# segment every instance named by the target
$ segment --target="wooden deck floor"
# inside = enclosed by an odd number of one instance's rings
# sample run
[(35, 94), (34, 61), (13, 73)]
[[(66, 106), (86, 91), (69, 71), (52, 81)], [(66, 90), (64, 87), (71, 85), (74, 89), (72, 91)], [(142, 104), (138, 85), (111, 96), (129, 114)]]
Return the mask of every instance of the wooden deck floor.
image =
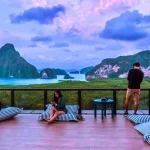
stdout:
[(133, 124), (121, 115), (118, 115), (112, 120), (110, 114), (103, 122), (98, 115), (96, 120), (93, 115), (84, 115), (86, 120), (81, 122), (56, 122), (52, 124), (48, 125), (45, 121), (37, 121), (38, 114), (20, 114), (13, 119), (6, 121), (0, 122), (0, 150), (150, 150), (150, 145), (143, 141), (143, 136), (134, 129), (134, 124)]

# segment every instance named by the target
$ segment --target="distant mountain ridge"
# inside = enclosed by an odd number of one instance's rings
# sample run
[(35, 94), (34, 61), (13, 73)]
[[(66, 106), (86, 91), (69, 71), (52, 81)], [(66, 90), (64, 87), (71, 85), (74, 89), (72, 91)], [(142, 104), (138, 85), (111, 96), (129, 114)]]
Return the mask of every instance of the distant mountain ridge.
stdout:
[(18, 51), (16, 51), (13, 44), (8, 43), (6, 44), (0, 48), (0, 77), (3, 78), (13, 77), (16, 78), (38, 78), (39, 76), (39, 74), (36, 68), (36, 67), (29, 63), (22, 57), (20, 55)]
[(80, 74), (85, 74), (90, 71), (95, 67), (91, 66), (89, 67), (87, 67), (80, 70)]
[(118, 77), (123, 78), (127, 76), (129, 69), (131, 69), (133, 67), (133, 63), (138, 62), (141, 64), (141, 68), (144, 73), (145, 78), (146, 77), (150, 77), (150, 50), (146, 50), (138, 53), (134, 55), (124, 56), (120, 56), (116, 58), (110, 58), (104, 59), (101, 63), (97, 65), (90, 71), (86, 73), (86, 79), (96, 78), (103, 77), (117, 78)]
[(69, 72), (71, 74), (79, 74), (79, 71), (75, 69), (70, 69)]
[(52, 68), (53, 73), (56, 75), (66, 75), (67, 74), (65, 70), (57, 68), (58, 69)]
[[(34, 66), (26, 61), (23, 57), (21, 57), (18, 51), (16, 51), (13, 44), (8, 43), (6, 44), (0, 48), (0, 78), (7, 78), (11, 77), (18, 78), (40, 78), (38, 77), (45, 78), (57, 78), (57, 75), (66, 75), (66, 78), (68, 78), (67, 73), (68, 72), (62, 69), (49, 68), (43, 69), (38, 69)], [(124, 56), (120, 56), (116, 58), (109, 58), (105, 59), (99, 64), (94, 67), (88, 67), (81, 69), (80, 73), (86, 73), (86, 79), (97, 78), (101, 78), (99, 77), (106, 78), (115, 78), (120, 77), (118, 78), (123, 78), (127, 76), (129, 69), (133, 68), (133, 63), (136, 62), (140, 62), (142, 71), (144, 72), (144, 76), (146, 77), (150, 77), (150, 50), (145, 50), (147, 51), (142, 51), (134, 55)], [(69, 72), (78, 74), (79, 72), (78, 70), (74, 69), (70, 69)]]

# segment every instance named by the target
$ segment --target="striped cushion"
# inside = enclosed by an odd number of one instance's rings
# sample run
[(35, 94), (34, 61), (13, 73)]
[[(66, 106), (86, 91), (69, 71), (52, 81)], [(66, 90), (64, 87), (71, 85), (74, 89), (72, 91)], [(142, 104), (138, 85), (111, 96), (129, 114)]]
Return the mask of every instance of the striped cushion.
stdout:
[[(73, 113), (77, 114), (78, 112), (79, 106), (77, 105), (66, 105), (66, 109), (68, 110), (68, 113), (72, 113), (75, 114)], [(51, 104), (47, 104), (46, 107), (49, 108), (53, 106)]]
[(66, 109), (68, 110), (68, 114), (69, 113), (77, 114), (78, 112), (78, 110), (79, 106), (77, 105), (66, 105)]
[(2, 109), (0, 112), (0, 121), (5, 120), (6, 120), (15, 116), (21, 112), (21, 109), (20, 109), (16, 107), (7, 107), (9, 108)]
[(135, 129), (144, 135), (146, 133), (150, 133), (150, 122), (146, 122), (148, 123), (144, 123), (134, 126)]
[(57, 117), (59, 118), (56, 120), (63, 121), (78, 121), (76, 115), (72, 113), (66, 113), (68, 114), (64, 114)]
[(150, 143), (150, 133), (145, 133), (144, 136), (144, 141), (146, 141), (149, 145)]
[(143, 123), (135, 126), (134, 128), (142, 134), (144, 135), (144, 141), (148, 142), (150, 145), (150, 122), (145, 122), (147, 123)]
[(148, 122), (150, 121), (150, 116), (148, 115), (127, 115), (126, 118), (131, 121), (135, 123), (136, 124), (138, 124)]
[[(66, 109), (67, 107), (68, 112), (69, 113), (58, 116), (56, 120), (63, 121), (78, 121), (76, 117), (76, 113), (74, 113), (78, 111), (76, 111), (75, 110), (76, 107), (76, 110), (78, 110), (78, 105), (73, 106), (75, 105), (68, 105), (67, 104)], [(53, 105), (49, 104), (46, 110), (47, 111), (45, 111), (41, 114), (40, 115), (38, 118), (38, 120), (50, 119), (50, 110), (52, 106)], [(69, 108), (71, 109), (68, 110), (68, 109)], [(69, 106), (68, 108), (67, 105), (68, 106)], [(74, 107), (71, 107), (72, 106)]]

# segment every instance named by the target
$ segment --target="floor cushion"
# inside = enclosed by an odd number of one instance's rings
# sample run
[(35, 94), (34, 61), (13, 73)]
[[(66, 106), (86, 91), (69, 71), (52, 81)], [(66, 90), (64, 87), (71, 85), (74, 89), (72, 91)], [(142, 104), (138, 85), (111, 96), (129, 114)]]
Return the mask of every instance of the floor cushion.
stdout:
[[(76, 116), (76, 115), (78, 111), (78, 105), (66, 105), (66, 107), (68, 111), (68, 113), (66, 114), (59, 115), (56, 120), (61, 121), (78, 121), (77, 117)], [(52, 106), (50, 103), (48, 106), (47, 104), (47, 109), (41, 114), (39, 115), (38, 120), (41, 120), (50, 119), (50, 110), (52, 107)]]
[(144, 141), (148, 142), (150, 145), (150, 122), (145, 122), (147, 123), (143, 123), (135, 126), (134, 128), (142, 134), (144, 135)]
[(136, 124), (141, 124), (142, 123), (149, 122), (150, 120), (150, 115), (128, 115), (124, 117), (126, 117), (126, 118)]
[(21, 109), (16, 107), (7, 107), (9, 108), (5, 108), (1, 110), (0, 111), (0, 121), (6, 120), (11, 118), (15, 116), (21, 112)]
[(149, 145), (150, 143), (150, 133), (145, 133), (144, 136), (144, 141), (146, 141)]
[(146, 133), (150, 133), (150, 122), (146, 122), (146, 123), (139, 124), (135, 126), (133, 127), (142, 134), (144, 135)]

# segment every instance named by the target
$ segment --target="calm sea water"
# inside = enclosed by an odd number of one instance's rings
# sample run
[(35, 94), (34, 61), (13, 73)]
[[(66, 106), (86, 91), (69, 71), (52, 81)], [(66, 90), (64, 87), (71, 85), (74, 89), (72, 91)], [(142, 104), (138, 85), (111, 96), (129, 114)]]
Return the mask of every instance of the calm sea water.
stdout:
[[(21, 79), (11, 78), (0, 78), (0, 85), (22, 85), (37, 84), (42, 84), (53, 83), (57, 83), (62, 81), (66, 81), (67, 79), (63, 79), (64, 77), (64, 75), (59, 75), (58, 74), (57, 79), (25, 79), (19, 78)], [(85, 76), (84, 74), (71, 74), (69, 75), (75, 78), (73, 79), (68, 79), (68, 80), (77, 81), (86, 81)]]

